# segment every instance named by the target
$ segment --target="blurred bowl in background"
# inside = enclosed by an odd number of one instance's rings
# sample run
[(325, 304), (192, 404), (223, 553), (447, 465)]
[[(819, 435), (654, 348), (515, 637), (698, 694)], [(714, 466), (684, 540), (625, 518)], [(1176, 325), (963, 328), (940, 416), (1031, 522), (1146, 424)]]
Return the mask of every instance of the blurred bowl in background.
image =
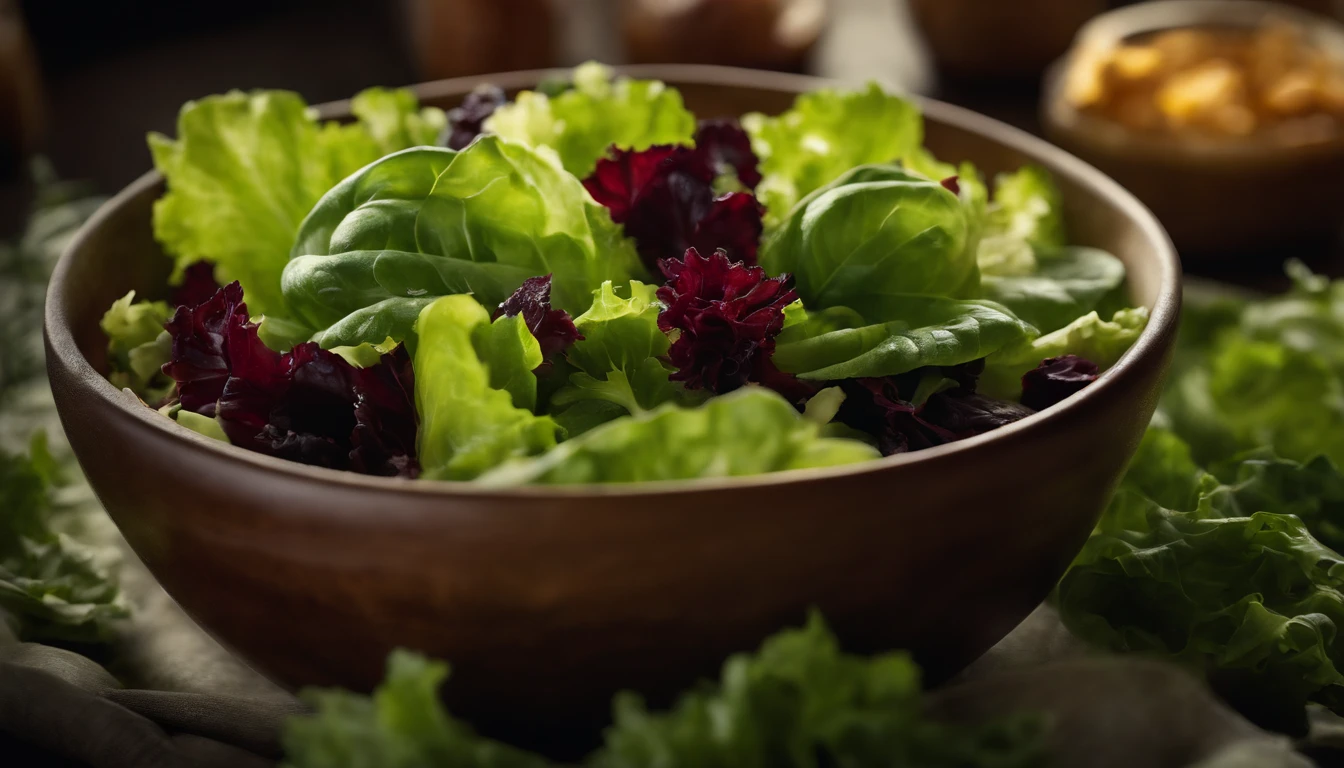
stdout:
[[(1129, 6), (1100, 16), (1081, 29), (1072, 48), (1047, 74), (1040, 113), (1047, 137), (1119, 181), (1149, 206), (1166, 227), (1186, 263), (1246, 263), (1252, 254), (1271, 254), (1274, 266), (1282, 262), (1285, 245), (1326, 250), (1339, 238), (1344, 214), (1344, 123), (1322, 112), (1319, 122), (1293, 117), (1255, 127), (1256, 120), (1272, 109), (1272, 90), (1254, 90), (1250, 84), (1263, 74), (1248, 68), (1238, 76), (1235, 64), (1216, 51), (1200, 70), (1184, 71), (1201, 77), (1180, 81), (1200, 92), (1228, 88), (1237, 92), (1236, 109), (1217, 114), (1236, 119), (1222, 128), (1192, 119), (1186, 127), (1171, 128), (1173, 102), (1171, 89), (1143, 92), (1148, 103), (1127, 105), (1150, 110), (1147, 122), (1142, 111), (1120, 120), (1078, 106), (1078, 89), (1086, 87), (1089, 66), (1118, 48), (1172, 30), (1209, 30), (1229, 36), (1241, 30), (1262, 30), (1279, 23), (1290, 25), (1303, 42), (1344, 68), (1344, 26), (1323, 17), (1283, 5), (1247, 0), (1173, 0)], [(1107, 66), (1147, 66), (1140, 54), (1124, 64), (1113, 56)]]
[(1039, 76), (1048, 65), (1067, 50), (1076, 33), (1082, 25), (1108, 7), (1106, 0), (1021, 0), (990, 2), (983, 0), (907, 0), (912, 14), (924, 36), (940, 76), (963, 80), (998, 80)]
[(827, 20), (828, 0), (622, 0), (620, 18), (627, 60), (633, 63), (675, 63), (728, 65), (791, 72), (802, 72)]

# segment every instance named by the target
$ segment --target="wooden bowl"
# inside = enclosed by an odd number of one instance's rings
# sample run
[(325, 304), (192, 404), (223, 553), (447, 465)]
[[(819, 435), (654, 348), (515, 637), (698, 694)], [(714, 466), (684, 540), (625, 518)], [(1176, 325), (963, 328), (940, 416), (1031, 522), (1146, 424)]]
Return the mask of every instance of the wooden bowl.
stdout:
[(1114, 122), (1079, 112), (1064, 99), (1065, 74), (1074, 55), (1092, 46), (1105, 47), (1144, 33), (1195, 26), (1259, 26), (1268, 18), (1281, 18), (1300, 26), (1309, 40), (1344, 59), (1344, 25), (1292, 7), (1245, 0), (1176, 0), (1128, 6), (1098, 17), (1081, 30), (1073, 48), (1047, 75), (1040, 110), (1047, 138), (1112, 176), (1149, 206), (1169, 232), (1186, 262), (1231, 268), (1238, 262), (1257, 261), (1276, 271), (1294, 246), (1306, 251), (1329, 248), (1344, 230), (1344, 136), (1325, 143), (1300, 146), (1279, 145), (1253, 140), (1218, 142), (1137, 134)]
[[(598, 487), (487, 489), (468, 484), (375, 478), (282, 462), (197, 436), (136, 402), (103, 379), (105, 339), (97, 323), (106, 306), (129, 289), (161, 295), (169, 266), (151, 232), (151, 204), (164, 192), (161, 176), (150, 172), (116, 196), (78, 234), (54, 271), (47, 304), (48, 365), (59, 412), (88, 480), (133, 547), (172, 596), (209, 631), (267, 675), (290, 686), (316, 684), (368, 689), (380, 679), (385, 654), (396, 645), (418, 649), (454, 664), (446, 695), (453, 709), (488, 732), (563, 753), (596, 737), (614, 690), (635, 688), (659, 704), (740, 651), (818, 607), (852, 651), (912, 648), (935, 680), (956, 671), (1004, 635), (1045, 597), (1088, 535), (1154, 410), (1171, 351), (1179, 304), (1179, 267), (1163, 229), (1134, 198), (1090, 166), (1022, 132), (956, 107), (925, 101), (929, 147), (941, 157), (972, 160), (989, 173), (1038, 162), (1058, 175), (1077, 243), (1108, 248), (1128, 264), (1133, 298), (1152, 309), (1150, 326), (1121, 362), (1085, 391), (1043, 414), (963, 442), (857, 466), (735, 479)], [(831, 84), (807, 77), (701, 66), (644, 66), (626, 71), (674, 84), (702, 117), (784, 109), (799, 92)], [(448, 107), (482, 81), (517, 90), (554, 72), (525, 72), (428, 83), (417, 88), (426, 102)]]

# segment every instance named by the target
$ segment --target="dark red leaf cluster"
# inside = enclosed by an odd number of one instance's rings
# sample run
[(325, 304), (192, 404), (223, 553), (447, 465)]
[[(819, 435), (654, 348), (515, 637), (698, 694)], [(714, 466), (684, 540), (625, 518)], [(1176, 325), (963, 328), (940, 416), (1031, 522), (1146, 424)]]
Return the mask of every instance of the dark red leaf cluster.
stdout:
[(669, 378), (683, 382), (688, 389), (704, 389), (721, 394), (741, 387), (759, 373), (786, 376), (767, 364), (775, 345), (774, 338), (783, 327), (783, 309), (796, 298), (787, 275), (769, 279), (762, 268), (732, 261), (722, 249), (705, 258), (694, 248), (687, 250), (683, 260), (665, 259), (658, 265), (669, 281), (657, 290), (657, 297), (665, 306), (657, 321), (662, 331), (676, 334), (668, 353), (669, 362), (677, 369)]
[(720, 167), (733, 167), (739, 178), (759, 181), (756, 160), (741, 129), (730, 123), (707, 124), (697, 136), (697, 147), (657, 145), (641, 151), (613, 150), (610, 157), (601, 159), (584, 184), (595, 200), (608, 208), (614, 221), (623, 225), (625, 233), (634, 239), (642, 260), (653, 273), (661, 260), (678, 258), (692, 247), (707, 254), (722, 248), (734, 259), (754, 266), (763, 226), (763, 208), (752, 194), (744, 192), (732, 192), (716, 196), (713, 186)]
[(188, 266), (184, 271), (183, 281), (174, 291), (171, 297), (171, 305), (177, 307), (182, 306), (195, 307), (209, 300), (221, 287), (217, 282), (214, 276), (214, 265), (206, 261), (197, 261)]
[(460, 150), (466, 147), (481, 133), (484, 121), (491, 116), (496, 109), (509, 101), (503, 90), (494, 85), (484, 84), (476, 88), (465, 97), (460, 105), (447, 113), (447, 126), (439, 140), (440, 144), (454, 150)]
[(916, 405), (909, 401), (927, 369), (890, 377), (853, 379), (839, 382), (847, 397), (836, 417), (839, 421), (875, 436), (883, 456), (923, 449), (952, 442), (993, 430), (1034, 413), (1033, 409), (1016, 403), (989, 398), (974, 392), (984, 361), (976, 361), (963, 365), (943, 368), (937, 373), (958, 383), (954, 388), (933, 394), (922, 404)]
[(713, 168), (721, 174), (731, 170), (742, 185), (753, 190), (761, 180), (758, 159), (751, 147), (750, 138), (737, 121), (728, 119), (700, 120), (694, 140), (697, 150), (708, 157)]
[(1023, 392), (1021, 402), (1038, 411), (1054, 405), (1089, 385), (1099, 377), (1099, 370), (1096, 364), (1075, 355), (1065, 355), (1060, 357), (1046, 359), (1038, 367), (1022, 376)]
[(529, 278), (505, 301), (501, 303), (494, 314), (494, 318), (521, 315), (527, 328), (538, 341), (544, 358), (548, 360), (555, 354), (562, 351), (583, 337), (577, 330), (568, 312), (552, 308), (550, 303), (551, 283), (552, 275)]
[(248, 324), (248, 317), (241, 286), (235, 281), (219, 290), (205, 301), (195, 305), (178, 305), (174, 315), (165, 326), (172, 339), (170, 361), (163, 366), (163, 373), (177, 382), (178, 397), (183, 407), (190, 411), (213, 417), (215, 408), (230, 374), (229, 340), (231, 327)]
[(282, 354), (265, 347), (257, 335), (258, 325), (249, 322), (240, 287), (235, 281), (197, 308), (181, 306), (167, 327), (173, 338), (173, 354), (163, 371), (177, 382), (182, 408), (216, 418), (232, 443), (261, 453), (307, 464), (380, 475), (413, 477), (419, 473), (415, 458), (416, 420), (411, 362), (403, 347), (383, 356), (379, 364), (361, 369), (310, 341)]

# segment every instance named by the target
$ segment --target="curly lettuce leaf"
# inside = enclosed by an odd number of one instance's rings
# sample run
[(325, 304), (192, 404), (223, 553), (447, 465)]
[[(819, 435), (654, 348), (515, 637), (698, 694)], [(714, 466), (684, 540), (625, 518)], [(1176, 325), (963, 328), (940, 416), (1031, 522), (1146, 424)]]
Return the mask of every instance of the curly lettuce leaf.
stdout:
[(399, 649), (388, 657), (386, 678), (370, 697), (335, 689), (305, 689), (300, 696), (315, 712), (311, 715), (293, 718), (285, 724), (282, 737), (287, 768), (427, 768), (431, 766), (453, 766), (457, 768), (543, 768), (549, 764), (544, 759), (478, 736), (469, 727), (448, 715), (439, 698), (438, 690), (449, 674), (448, 665)]
[(893, 162), (920, 150), (923, 140), (923, 119), (917, 107), (903, 98), (886, 93), (877, 83), (869, 83), (863, 90), (847, 92), (824, 88), (799, 95), (791, 109), (774, 118), (755, 112), (742, 117), (742, 124), (751, 138), (752, 148), (758, 157), (763, 178), (755, 191), (773, 221), (781, 220), (803, 198), (858, 165)]
[(1148, 320), (1148, 308), (1139, 307), (1115, 312), (1110, 321), (1102, 320), (1096, 310), (1078, 318), (1068, 325), (1028, 343), (1008, 346), (989, 356), (979, 384), (979, 391), (988, 396), (1000, 399), (1015, 400), (1021, 395), (1021, 377), (1046, 359), (1074, 355), (1095, 363), (1100, 370), (1106, 370), (1115, 364), (1140, 336)]
[(771, 274), (792, 273), (798, 294), (811, 310), (843, 305), (863, 311), (862, 305), (884, 306), (909, 293), (972, 299), (978, 294), (979, 279), (973, 244), (975, 224), (968, 202), (939, 183), (907, 171), (899, 165), (869, 165), (853, 168), (800, 202), (762, 246), (759, 263)]
[(453, 295), (439, 298), (422, 311), (415, 325), (418, 341), (414, 355), (416, 409), (421, 419), (416, 442), (423, 476), (434, 479), (468, 480), (510, 458), (531, 456), (555, 446), (557, 425), (550, 417), (536, 415), (518, 404), (535, 395), (536, 379), (532, 371), (541, 361), (540, 348), (534, 338), (529, 345), (515, 333), (510, 344), (496, 343), (519, 326), (511, 317), (498, 320), (502, 330), (496, 332), (485, 309), (469, 295)]
[[(1263, 709), (1287, 720), (1300, 719), (1302, 707), (1309, 699), (1337, 708), (1344, 703), (1344, 677), (1337, 668), (1344, 658), (1337, 631), (1344, 623), (1344, 560), (1312, 535), (1309, 526), (1337, 540), (1341, 479), (1333, 467), (1316, 463), (1306, 466), (1262, 454), (1245, 457), (1222, 468), (1234, 482), (1226, 486), (1194, 464), (1188, 445), (1167, 429), (1150, 427), (1123, 483), (1085, 547), (1058, 587), (1057, 599), (1066, 624), (1081, 637), (1109, 649), (1167, 657), (1233, 685), (1240, 695), (1253, 697)], [(1334, 500), (1309, 498), (1318, 489)]]
[(1063, 248), (1067, 243), (1062, 210), (1062, 195), (1049, 172), (1037, 166), (1026, 166), (1015, 172), (996, 176), (993, 195), (987, 211), (985, 230), (979, 242), (977, 258), (983, 274), (1005, 276), (1030, 274), (1035, 270), (1038, 253)]
[(135, 301), (135, 291), (131, 291), (112, 304), (101, 320), (100, 327), (108, 338), (109, 379), (116, 387), (129, 389), (146, 402), (154, 402), (161, 399), (171, 391), (173, 384), (161, 371), (161, 366), (169, 360), (171, 353), (171, 338), (165, 330), (165, 323), (172, 317), (172, 310), (162, 301)]
[[(863, 312), (841, 307), (809, 313), (806, 320), (786, 327), (778, 337), (773, 361), (780, 370), (811, 380), (835, 380), (896, 375), (927, 366), (953, 366), (984, 358), (1002, 349), (1029, 346), (1036, 330), (999, 305), (985, 301), (956, 300), (932, 296), (895, 296)], [(876, 318), (880, 322), (867, 324), (869, 318)]]
[(653, 145), (690, 144), (696, 128), (695, 116), (684, 107), (680, 93), (659, 81), (614, 77), (610, 68), (595, 62), (588, 62), (574, 69), (573, 88), (552, 96), (536, 91), (521, 91), (513, 103), (500, 106), (484, 123), (484, 131), (534, 147), (550, 147), (557, 153), (565, 169), (579, 178), (586, 178), (611, 147), (630, 150), (643, 150)]
[[(1036, 768), (1046, 764), (1043, 721), (1034, 715), (1021, 715), (973, 725), (935, 723), (924, 714), (919, 670), (905, 653), (888, 653), (869, 658), (845, 654), (820, 617), (814, 615), (804, 627), (786, 630), (766, 640), (757, 652), (737, 654), (726, 661), (719, 679), (683, 696), (669, 711), (651, 712), (636, 693), (619, 693), (614, 702), (614, 723), (605, 733), (604, 744), (581, 763), (592, 768), (785, 768), (918, 766), (922, 768)], [(389, 657), (387, 677), (370, 698), (336, 690), (308, 689), (301, 695), (316, 711), (287, 721), (282, 738), (289, 768), (416, 768), (434, 766), (473, 768), (544, 768), (552, 763), (477, 735), (443, 709), (437, 689), (448, 675), (448, 666), (399, 649)]]
[(322, 195), (350, 174), (387, 153), (420, 143), (432, 143), (432, 126), (444, 124), (441, 110), (420, 109), (412, 93), (377, 89), (358, 94), (352, 102), (360, 121), (350, 125), (320, 124), (301, 97), (286, 91), (232, 92), (186, 103), (179, 115), (176, 140), (153, 132), (147, 137), (156, 168), (166, 177), (169, 192), (154, 205), (154, 234), (175, 259), (178, 277), (189, 264), (202, 260), (214, 262), (219, 282), (239, 281), (247, 294), (250, 309), (257, 314), (287, 314), (279, 280), (301, 222)]
[(87, 549), (52, 528), (51, 519), (61, 481), (59, 468), (47, 450), (44, 432), (35, 433), (27, 455), (0, 450), (0, 510), (4, 510), (0, 532), (0, 617), (16, 625), (19, 637), (25, 641), (106, 642), (112, 638), (116, 623), (130, 614), (116, 581)]
[(593, 428), (535, 459), (505, 464), (479, 477), (480, 482), (492, 485), (606, 483), (742, 476), (800, 468), (834, 466), (879, 458), (877, 450), (858, 441), (820, 437), (820, 425), (802, 417), (788, 401), (771, 391), (750, 386), (713, 399), (696, 408), (682, 408), (670, 403), (640, 415), (623, 417)]
[(391, 154), (341, 182), (319, 201), (303, 224), (282, 279), (284, 294), (297, 315), (318, 332), (314, 339), (326, 347), (381, 341), (389, 335), (402, 341), (410, 330), (406, 322), (428, 297), (472, 292), (487, 307), (503, 302), (528, 277), (552, 273), (552, 303), (576, 315), (589, 306), (595, 289), (608, 279), (621, 286), (640, 270), (637, 254), (603, 207), (591, 200), (578, 180), (558, 167), (546, 153), (492, 136), (483, 136), (461, 151), (424, 147)]
[(577, 370), (569, 375), (568, 382), (551, 396), (549, 407), (571, 438), (599, 424), (625, 415), (642, 414), (666, 402), (687, 402), (689, 394), (681, 385), (668, 379), (671, 372), (663, 361), (671, 342), (658, 325), (658, 316), (663, 306), (655, 300), (655, 286), (632, 280), (629, 288), (630, 298), (620, 297), (609, 280), (595, 293), (592, 307), (574, 320), (576, 329), (583, 337), (565, 352), (566, 360)]

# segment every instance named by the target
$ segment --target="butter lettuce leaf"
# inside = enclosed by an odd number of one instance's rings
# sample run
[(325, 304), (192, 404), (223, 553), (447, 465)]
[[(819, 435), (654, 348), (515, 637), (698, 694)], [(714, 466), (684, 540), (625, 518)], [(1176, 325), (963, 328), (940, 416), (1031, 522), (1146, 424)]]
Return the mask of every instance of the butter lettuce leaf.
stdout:
[(800, 202), (763, 245), (759, 263), (771, 274), (792, 273), (799, 296), (810, 310), (844, 305), (864, 312), (863, 305), (888, 305), (907, 293), (970, 299), (978, 296), (979, 278), (975, 257), (973, 208), (963, 199), (935, 181), (910, 172), (897, 165), (868, 165), (853, 168)]
[(983, 297), (1000, 303), (1044, 333), (1052, 332), (1099, 308), (1105, 299), (1117, 293), (1124, 283), (1126, 275), (1124, 264), (1114, 256), (1098, 249), (1079, 247), (1065, 247), (1039, 259), (1035, 270), (1028, 274), (1012, 275), (981, 274)]
[(286, 91), (232, 92), (186, 103), (179, 114), (176, 140), (153, 132), (148, 139), (155, 166), (166, 178), (169, 192), (154, 205), (154, 234), (176, 261), (176, 274), (199, 259), (213, 262), (220, 282), (240, 281), (248, 297), (249, 309), (256, 314), (287, 314), (279, 280), (301, 222), (319, 198), (340, 180), (383, 155), (421, 141), (444, 119), (440, 110), (420, 110), (412, 93), (381, 91), (362, 92), (353, 102), (362, 121), (350, 125), (320, 124), (301, 97)]
[(696, 126), (695, 116), (684, 107), (680, 93), (659, 81), (614, 77), (611, 68), (589, 61), (575, 69), (572, 88), (552, 96), (536, 91), (521, 91), (513, 103), (501, 106), (483, 123), (485, 131), (534, 147), (549, 147), (557, 153), (565, 169), (580, 178), (588, 177), (598, 161), (613, 145), (621, 149), (643, 150), (653, 145), (691, 143)]
[[(957, 300), (934, 296), (897, 296), (862, 313), (843, 307), (808, 313), (807, 319), (784, 329), (778, 337), (773, 361), (779, 369), (804, 379), (829, 380), (896, 375), (927, 366), (952, 366), (985, 358), (1003, 349), (1029, 346), (1036, 331), (1000, 305), (985, 301)], [(882, 322), (867, 324), (868, 318), (877, 318)]]
[(417, 437), (419, 459), (424, 478), (467, 480), (511, 458), (535, 455), (556, 445), (557, 424), (548, 417), (535, 415), (525, 407), (529, 391), (535, 399), (536, 377), (530, 372), (541, 359), (538, 343), (492, 344), (516, 329), (516, 321), (501, 317), (501, 331), (494, 331), (487, 311), (469, 295), (455, 295), (439, 298), (423, 310), (416, 323), (417, 343), (413, 358), (416, 378), (415, 399), (420, 425)]
[(792, 469), (841, 465), (879, 458), (877, 450), (859, 441), (820, 437), (821, 425), (804, 418), (780, 395), (755, 387), (748, 387), (712, 399), (697, 408), (682, 408), (670, 403), (640, 415), (623, 417), (594, 428), (534, 459), (503, 465), (481, 476), (478, 481), (491, 485), (609, 483), (742, 476)]
[(604, 208), (591, 199), (578, 180), (557, 166), (545, 152), (485, 135), (460, 152), (423, 146), (387, 156), (343, 181), (320, 200), (304, 222), (282, 280), (285, 297), (324, 347), (380, 341), (389, 335), (402, 341), (409, 331), (405, 321), (425, 298), (467, 292), (489, 307), (504, 301), (526, 278), (551, 273), (553, 302), (573, 314), (588, 308), (594, 290), (607, 279), (622, 285), (640, 269), (635, 251)]
[(863, 90), (851, 91), (823, 89), (801, 94), (790, 109), (775, 118), (755, 112), (742, 117), (742, 124), (748, 133), (764, 177), (755, 191), (774, 221), (785, 217), (799, 200), (858, 165), (893, 162), (920, 150), (923, 140), (923, 119), (917, 107), (903, 98), (886, 93), (877, 83), (869, 83)]

